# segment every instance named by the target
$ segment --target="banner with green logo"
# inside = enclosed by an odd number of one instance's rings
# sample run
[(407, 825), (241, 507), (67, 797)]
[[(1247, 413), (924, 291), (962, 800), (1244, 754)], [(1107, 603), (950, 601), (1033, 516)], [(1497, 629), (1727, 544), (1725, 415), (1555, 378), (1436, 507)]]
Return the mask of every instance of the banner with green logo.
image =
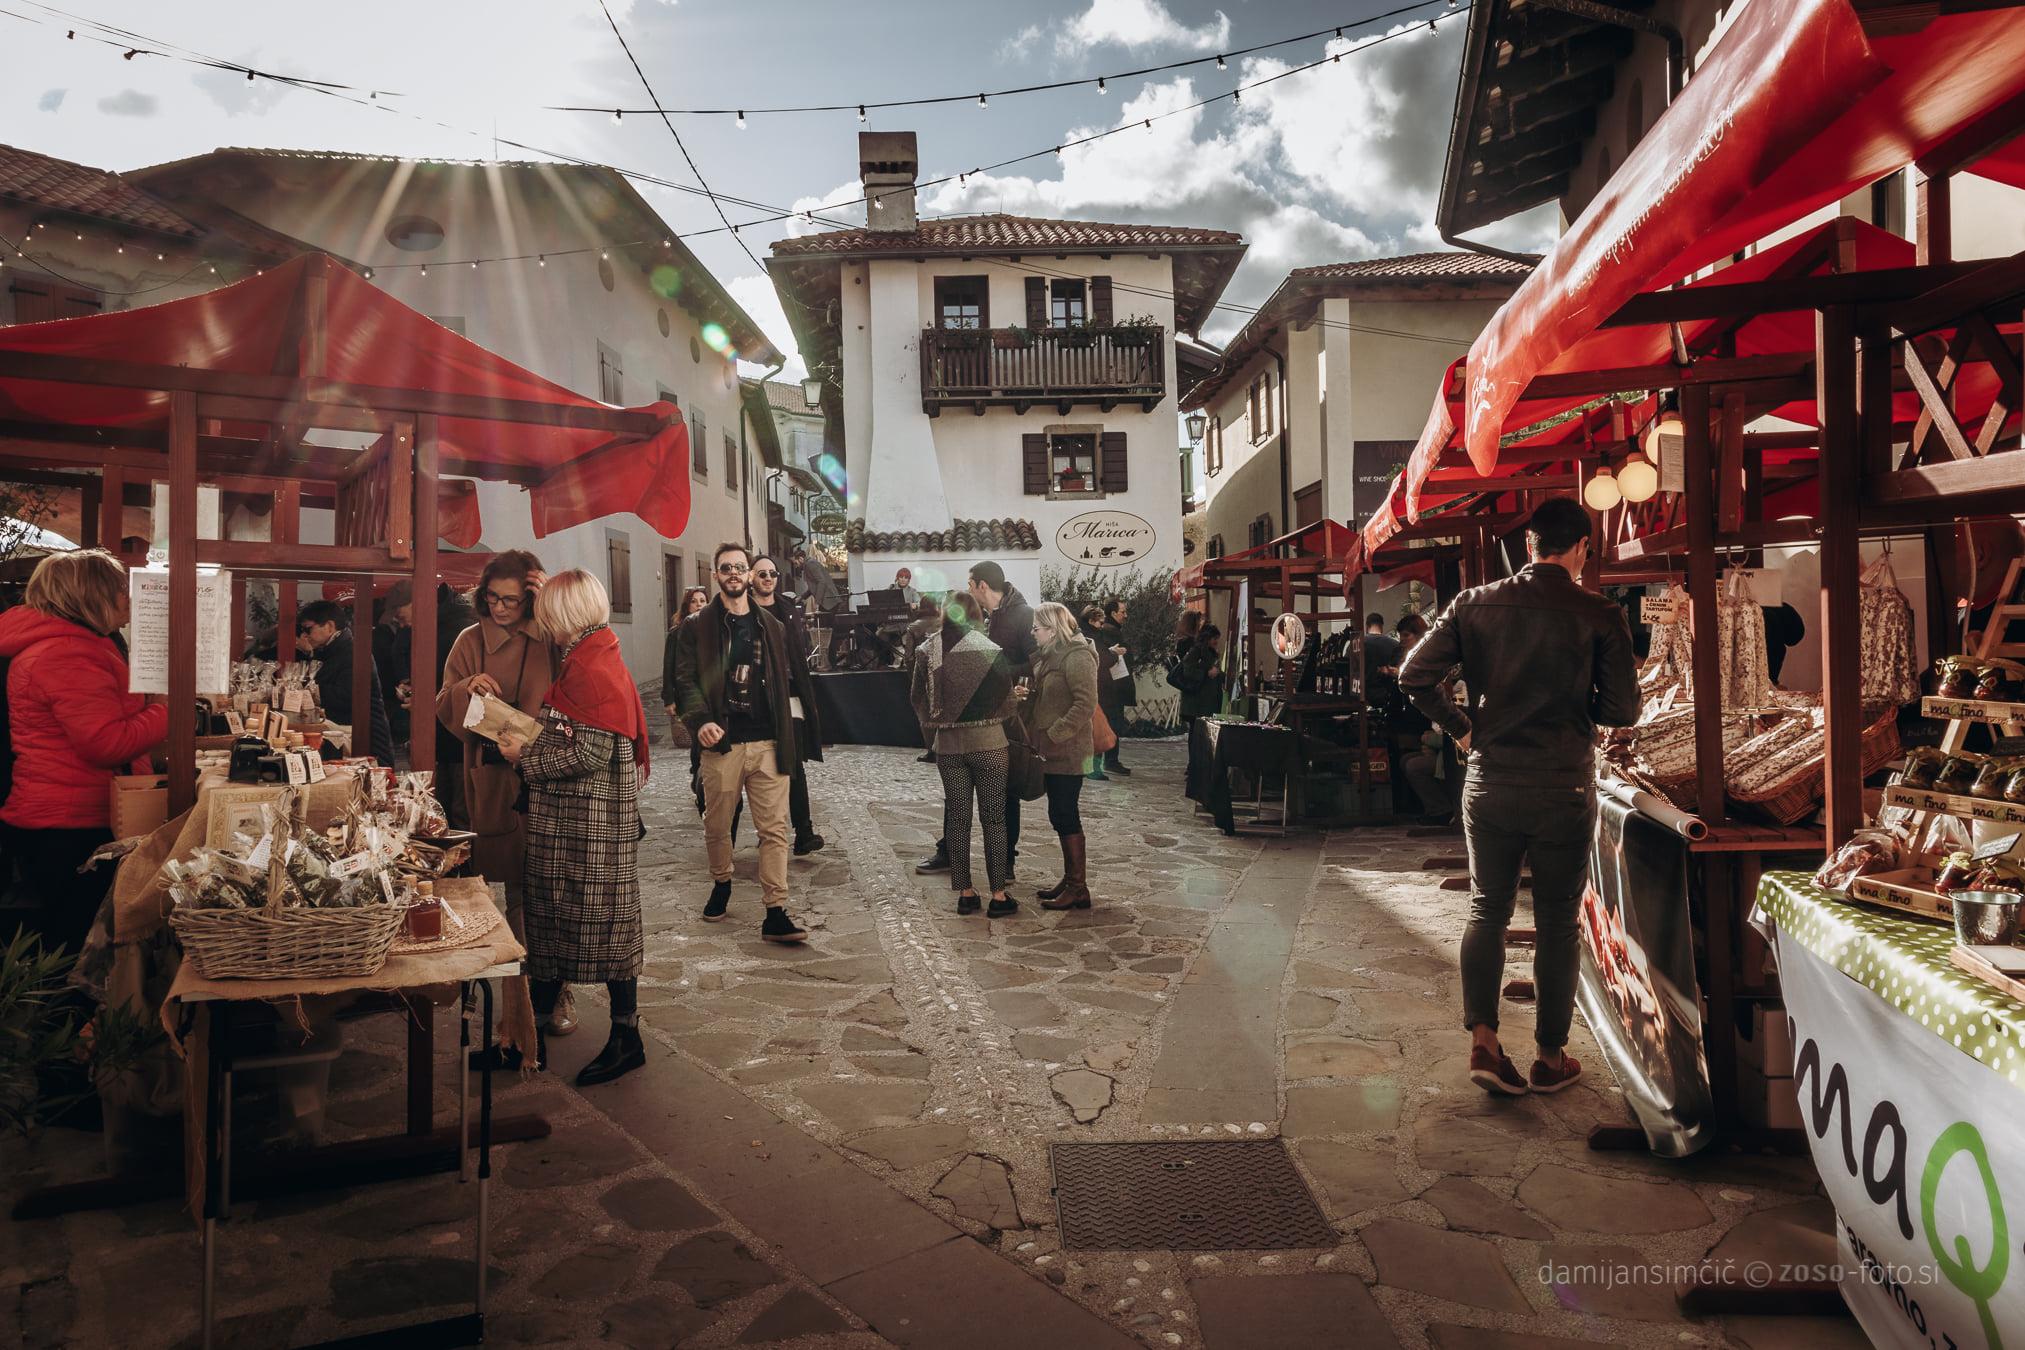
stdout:
[(1996, 1067), (1961, 1050), (1971, 1017), (1984, 1055), (2018, 1049), (2013, 1031), (1992, 1019), (1950, 1008), (1922, 993), (1924, 966), (1881, 948), (1854, 957), (1883, 984), (1893, 1002), (1816, 954), (1803, 934), (1811, 916), (1796, 912), (1790, 895), (1764, 906), (1776, 922), (1778, 963), (1794, 1045), (1794, 1077), (1804, 1132), (1837, 1215), (1843, 1296), (1874, 1345), (1934, 1350), (2025, 1349), (2025, 1130), (2025, 1100)]

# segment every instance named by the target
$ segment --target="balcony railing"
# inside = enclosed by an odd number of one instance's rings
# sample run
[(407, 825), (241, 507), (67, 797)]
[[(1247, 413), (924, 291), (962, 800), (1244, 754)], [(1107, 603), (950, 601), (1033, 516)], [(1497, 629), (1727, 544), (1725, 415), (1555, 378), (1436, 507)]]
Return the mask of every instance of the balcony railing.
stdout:
[(987, 405), (1009, 405), (1022, 412), (1034, 405), (1056, 405), (1065, 413), (1074, 404), (1097, 404), (1106, 411), (1120, 403), (1137, 402), (1150, 412), (1166, 394), (1165, 329), (1155, 326), (1087, 326), (1061, 329), (926, 329), (921, 340), (923, 408), (931, 417), (948, 405), (969, 405), (981, 413)]

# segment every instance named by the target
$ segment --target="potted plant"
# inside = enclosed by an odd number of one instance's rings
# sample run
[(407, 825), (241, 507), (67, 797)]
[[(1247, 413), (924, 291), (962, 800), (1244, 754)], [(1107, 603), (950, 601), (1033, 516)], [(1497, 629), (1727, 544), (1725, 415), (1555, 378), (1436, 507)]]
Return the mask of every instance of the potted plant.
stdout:
[(36, 1124), (70, 1105), (80, 1094), (51, 1095), (52, 1069), (76, 1056), (78, 1037), (73, 1011), (64, 1005), (65, 980), (73, 959), (60, 948), (46, 950), (37, 936), (20, 927), (0, 955), (0, 1127), (15, 1134), (28, 1134)]
[(940, 331), (938, 341), (945, 350), (978, 350), (984, 343), (984, 330), (973, 328), (945, 328)]
[(1065, 493), (1086, 491), (1084, 475), (1074, 470), (1065, 470), (1058, 475), (1058, 483), (1057, 490)]
[(1056, 340), (1059, 345), (1068, 348), (1087, 348), (1092, 344), (1093, 334), (1087, 325), (1079, 321), (1053, 331)]
[(1151, 315), (1133, 315), (1113, 327), (1111, 335), (1113, 344), (1120, 348), (1143, 348), (1153, 345), (1159, 334), (1159, 326)]
[(1031, 347), (1033, 340), (1032, 330), (1018, 326), (992, 329), (993, 345), (1000, 350), (1021, 350)]
[(161, 1052), (166, 1037), (159, 1023), (122, 1005), (108, 1004), (99, 1008), (79, 1036), (100, 1102), (103, 1119), (103, 1140), (108, 1170), (113, 1176), (130, 1175), (147, 1171), (173, 1158), (180, 1139), (173, 1110), (179, 1099), (178, 1073), (173, 1059)]

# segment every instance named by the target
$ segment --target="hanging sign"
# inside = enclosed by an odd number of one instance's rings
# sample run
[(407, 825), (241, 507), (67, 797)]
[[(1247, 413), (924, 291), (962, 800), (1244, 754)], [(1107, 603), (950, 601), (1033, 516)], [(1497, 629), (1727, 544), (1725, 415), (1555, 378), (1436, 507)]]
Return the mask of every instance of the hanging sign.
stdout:
[[(130, 693), (167, 694), (171, 641), (169, 618), (169, 574), (166, 568), (142, 568), (129, 571), (131, 616), (128, 629)], [(229, 685), (230, 576), (227, 572), (199, 570), (196, 579), (196, 692), (223, 692)]]
[(1059, 527), (1056, 536), (1056, 548), (1075, 565), (1107, 568), (1134, 563), (1148, 554), (1156, 541), (1156, 532), (1150, 523), (1135, 515), (1119, 511), (1095, 511), (1076, 516)]
[(1670, 586), (1659, 595), (1648, 594), (1641, 596), (1641, 622), (1648, 625), (1680, 622), (1681, 596)]
[(1292, 659), (1298, 656), (1305, 647), (1308, 635), (1306, 625), (1298, 615), (1293, 613), (1283, 613), (1275, 619), (1272, 629), (1272, 637), (1275, 653), (1283, 659)]

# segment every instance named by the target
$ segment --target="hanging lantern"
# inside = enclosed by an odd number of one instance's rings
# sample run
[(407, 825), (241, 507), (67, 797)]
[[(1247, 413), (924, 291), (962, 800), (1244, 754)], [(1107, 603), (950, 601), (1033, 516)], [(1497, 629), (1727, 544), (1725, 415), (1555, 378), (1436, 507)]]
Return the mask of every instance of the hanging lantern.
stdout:
[(1583, 500), (1591, 509), (1600, 512), (1606, 511), (1618, 505), (1624, 496), (1611, 470), (1603, 466), (1583, 488)]
[(820, 377), (812, 377), (801, 380), (802, 393), (806, 404), (811, 410), (821, 408), (824, 382)]
[(1664, 463), (1668, 457), (1682, 452), (1684, 441), (1684, 422), (1679, 412), (1674, 395), (1670, 393), (1664, 396), (1658, 412), (1645, 431), (1642, 443), (1646, 457), (1656, 466)]
[(1634, 451), (1616, 473), (1617, 485), (1624, 500), (1634, 503), (1641, 503), (1652, 498), (1658, 490), (1658, 472), (1655, 466), (1642, 452)]

